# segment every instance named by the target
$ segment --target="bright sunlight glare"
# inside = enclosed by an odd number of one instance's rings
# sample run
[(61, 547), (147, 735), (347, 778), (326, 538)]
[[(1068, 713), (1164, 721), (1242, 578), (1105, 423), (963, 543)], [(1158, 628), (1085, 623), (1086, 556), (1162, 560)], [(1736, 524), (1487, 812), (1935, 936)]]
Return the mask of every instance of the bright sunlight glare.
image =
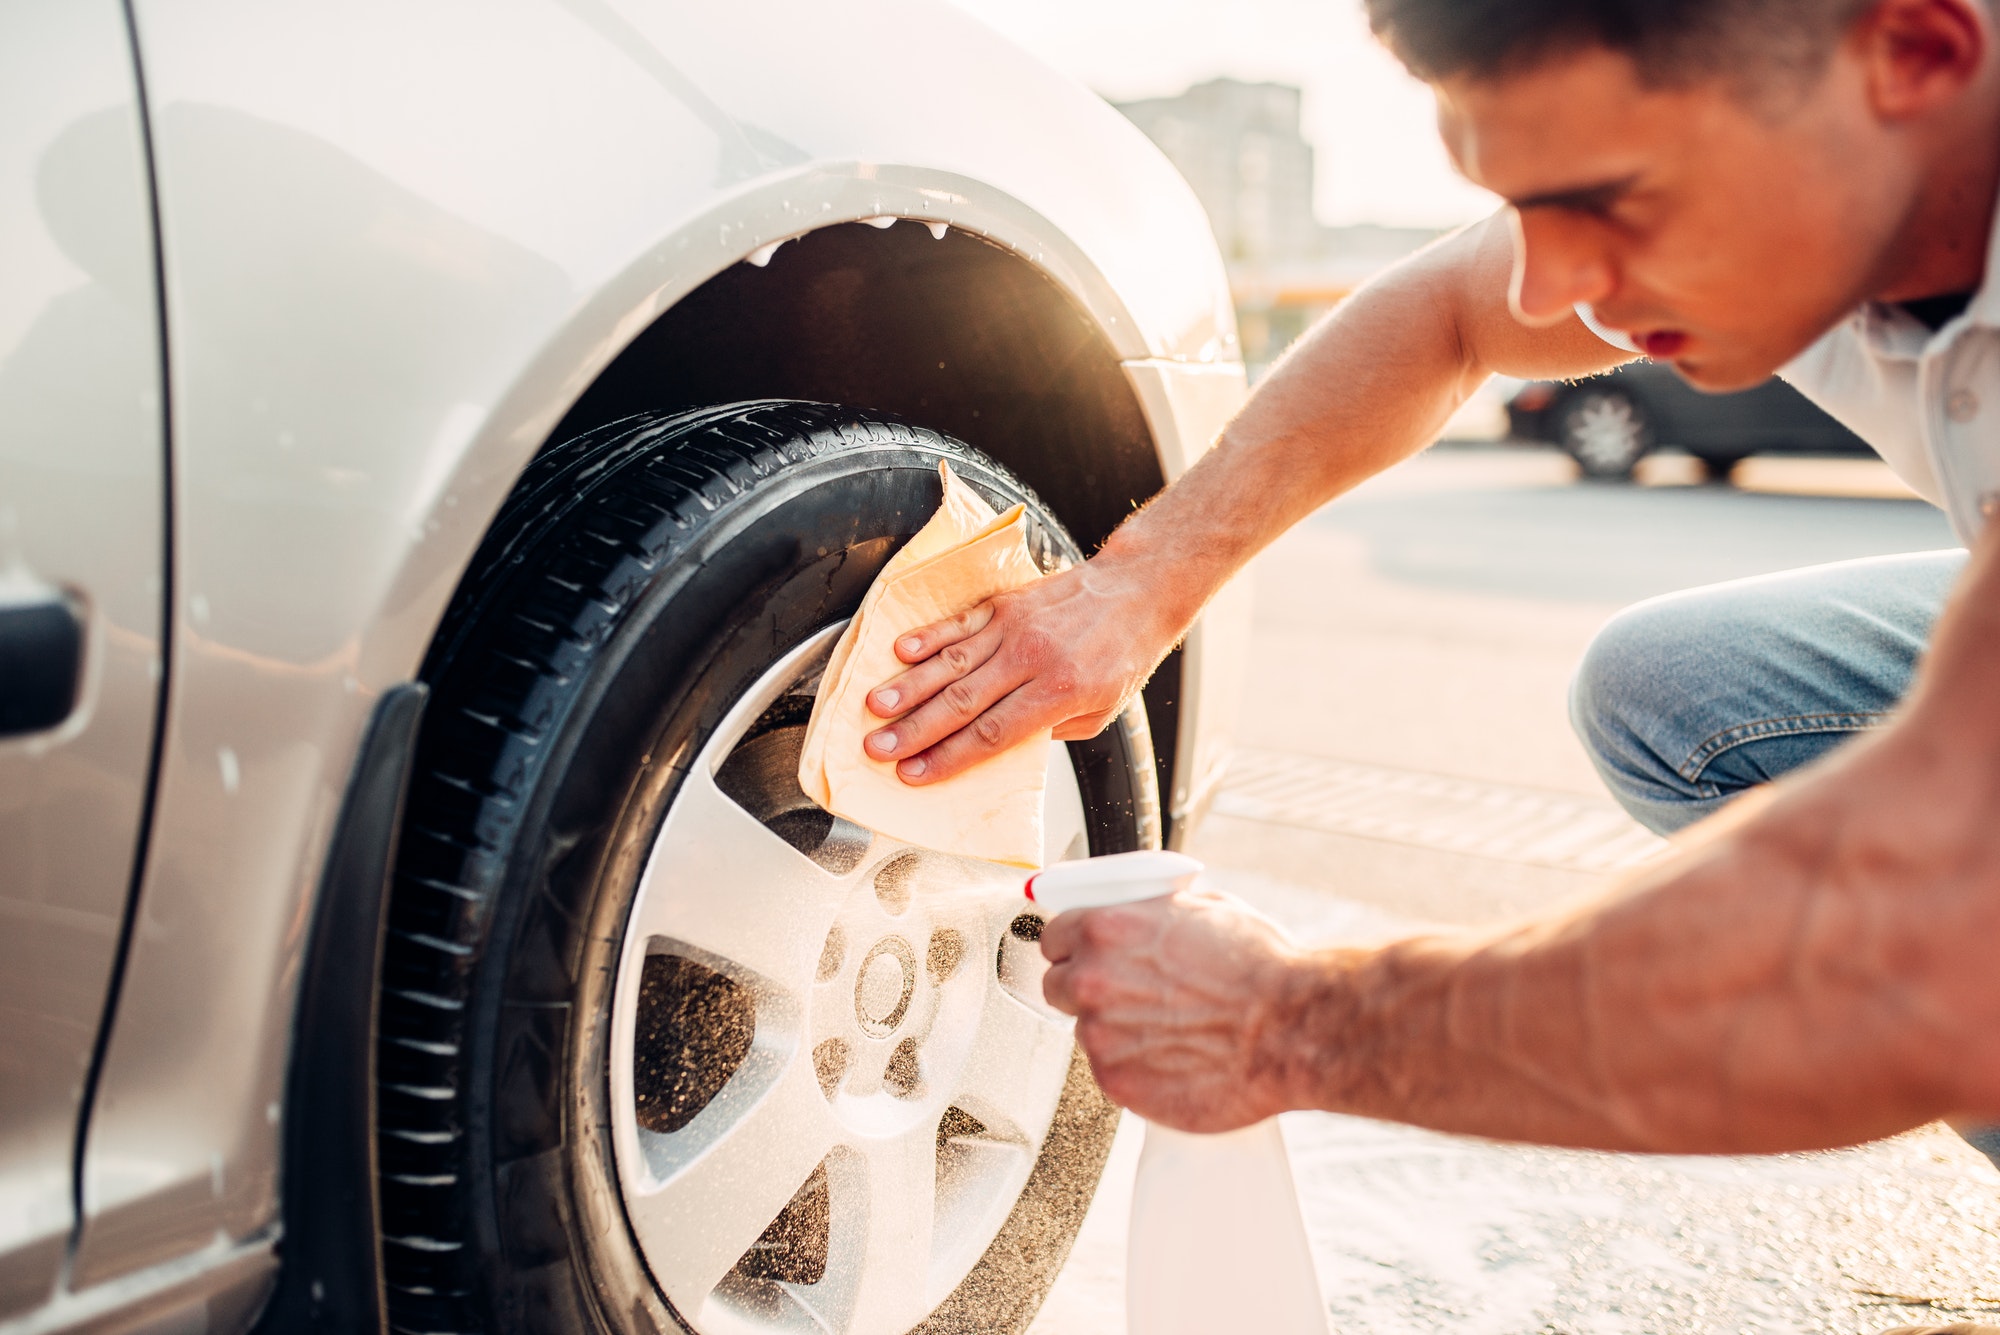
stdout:
[(1317, 149), (1316, 213), (1327, 224), (1374, 223), (1413, 226), (1451, 226), (1491, 213), (1495, 199), (1454, 174), (1436, 134), (1431, 97), (1370, 35), (1358, 0), (954, 0), (966, 10), (1055, 67), (1115, 101), (1176, 94), (1193, 83), (1220, 76), (1294, 84), (1304, 89), (1303, 134)]

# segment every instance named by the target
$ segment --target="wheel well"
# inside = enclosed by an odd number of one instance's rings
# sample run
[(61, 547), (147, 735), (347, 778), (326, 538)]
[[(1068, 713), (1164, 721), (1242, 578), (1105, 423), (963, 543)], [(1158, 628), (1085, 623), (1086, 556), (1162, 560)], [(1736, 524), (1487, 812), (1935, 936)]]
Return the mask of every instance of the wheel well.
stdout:
[(884, 229), (862, 224), (833, 225), (781, 246), (764, 268), (740, 262), (698, 287), (633, 340), (571, 408), (550, 438), (553, 444), (637, 411), (674, 409), (763, 397), (807, 399), (886, 411), (956, 436), (1001, 462), (1038, 492), (1087, 550), (1094, 549), (1130, 511), (1164, 484), (1153, 441), (1116, 354), (1092, 320), (1028, 261), (961, 231), (934, 240), (924, 225), (906, 222)]
[[(1094, 550), (1128, 514), (1165, 484), (1154, 442), (1116, 352), (1093, 319), (1047, 276), (1019, 255), (955, 229), (938, 238), (917, 222), (881, 228), (859, 223), (828, 226), (781, 246), (763, 267), (740, 262), (695, 289), (636, 337), (577, 400), (549, 438), (552, 445), (633, 413), (772, 397), (814, 400), (885, 411), (956, 436), (996, 459), (1033, 488), (1088, 552)], [(1164, 662), (1145, 692), (1163, 795), (1171, 793), (1181, 675), (1178, 649)]]

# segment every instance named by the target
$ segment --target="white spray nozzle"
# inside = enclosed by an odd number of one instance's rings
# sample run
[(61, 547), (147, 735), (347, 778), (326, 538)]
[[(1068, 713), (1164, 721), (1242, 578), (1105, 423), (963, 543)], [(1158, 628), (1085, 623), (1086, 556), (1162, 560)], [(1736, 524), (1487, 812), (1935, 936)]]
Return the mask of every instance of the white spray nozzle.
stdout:
[(1071, 910), (1129, 903), (1167, 895), (1190, 886), (1205, 865), (1190, 856), (1166, 850), (1143, 850), (1056, 864), (1030, 877), (1025, 886), (1026, 896), (1052, 917)]

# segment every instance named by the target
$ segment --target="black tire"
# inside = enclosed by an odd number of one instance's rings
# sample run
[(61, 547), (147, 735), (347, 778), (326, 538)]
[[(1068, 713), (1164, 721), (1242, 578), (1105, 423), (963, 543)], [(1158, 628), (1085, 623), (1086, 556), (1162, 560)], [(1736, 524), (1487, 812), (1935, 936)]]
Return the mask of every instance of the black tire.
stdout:
[(1559, 445), (1576, 460), (1585, 478), (1612, 481), (1630, 480), (1636, 465), (1655, 445), (1653, 426), (1642, 402), (1621, 388), (1587, 384), (1567, 394), (1555, 413)]
[[(548, 451), (531, 466), (466, 575), (423, 672), (434, 693), (421, 738), (393, 889), (382, 985), (378, 1083), (384, 1259), (392, 1328), (410, 1332), (650, 1332), (688, 1329), (653, 1286), (624, 1215), (607, 1128), (605, 1053), (610, 977), (639, 865), (681, 782), (672, 758), (694, 755), (734, 698), (790, 647), (852, 612), (884, 562), (936, 508), (939, 458), (997, 503), (1028, 502), (1041, 561), (1082, 554), (1023, 484), (959, 441), (878, 415), (819, 404), (767, 401), (618, 422)], [(1018, 1332), (1028, 1324), (1067, 1255), (1102, 1168), (1118, 1117), (1074, 1056), (1059, 1108), (1020, 1203), (970, 1276), (923, 1328)], [(1157, 845), (1159, 820), (1149, 736), (1137, 703), (1116, 726), (1071, 748), (1094, 854)]]

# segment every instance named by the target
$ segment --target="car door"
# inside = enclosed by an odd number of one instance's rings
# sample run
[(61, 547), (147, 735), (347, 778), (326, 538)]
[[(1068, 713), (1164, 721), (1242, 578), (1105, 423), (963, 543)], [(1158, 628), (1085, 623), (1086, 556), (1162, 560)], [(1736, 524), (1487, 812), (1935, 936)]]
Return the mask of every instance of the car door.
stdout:
[(149, 176), (132, 43), (117, 0), (12, 0), (0, 8), (0, 1323), (49, 1300), (74, 1220), (74, 1151), (96, 1043), (113, 981), (144, 823), (164, 669), (162, 619), (166, 581), (166, 496), (159, 309)]

